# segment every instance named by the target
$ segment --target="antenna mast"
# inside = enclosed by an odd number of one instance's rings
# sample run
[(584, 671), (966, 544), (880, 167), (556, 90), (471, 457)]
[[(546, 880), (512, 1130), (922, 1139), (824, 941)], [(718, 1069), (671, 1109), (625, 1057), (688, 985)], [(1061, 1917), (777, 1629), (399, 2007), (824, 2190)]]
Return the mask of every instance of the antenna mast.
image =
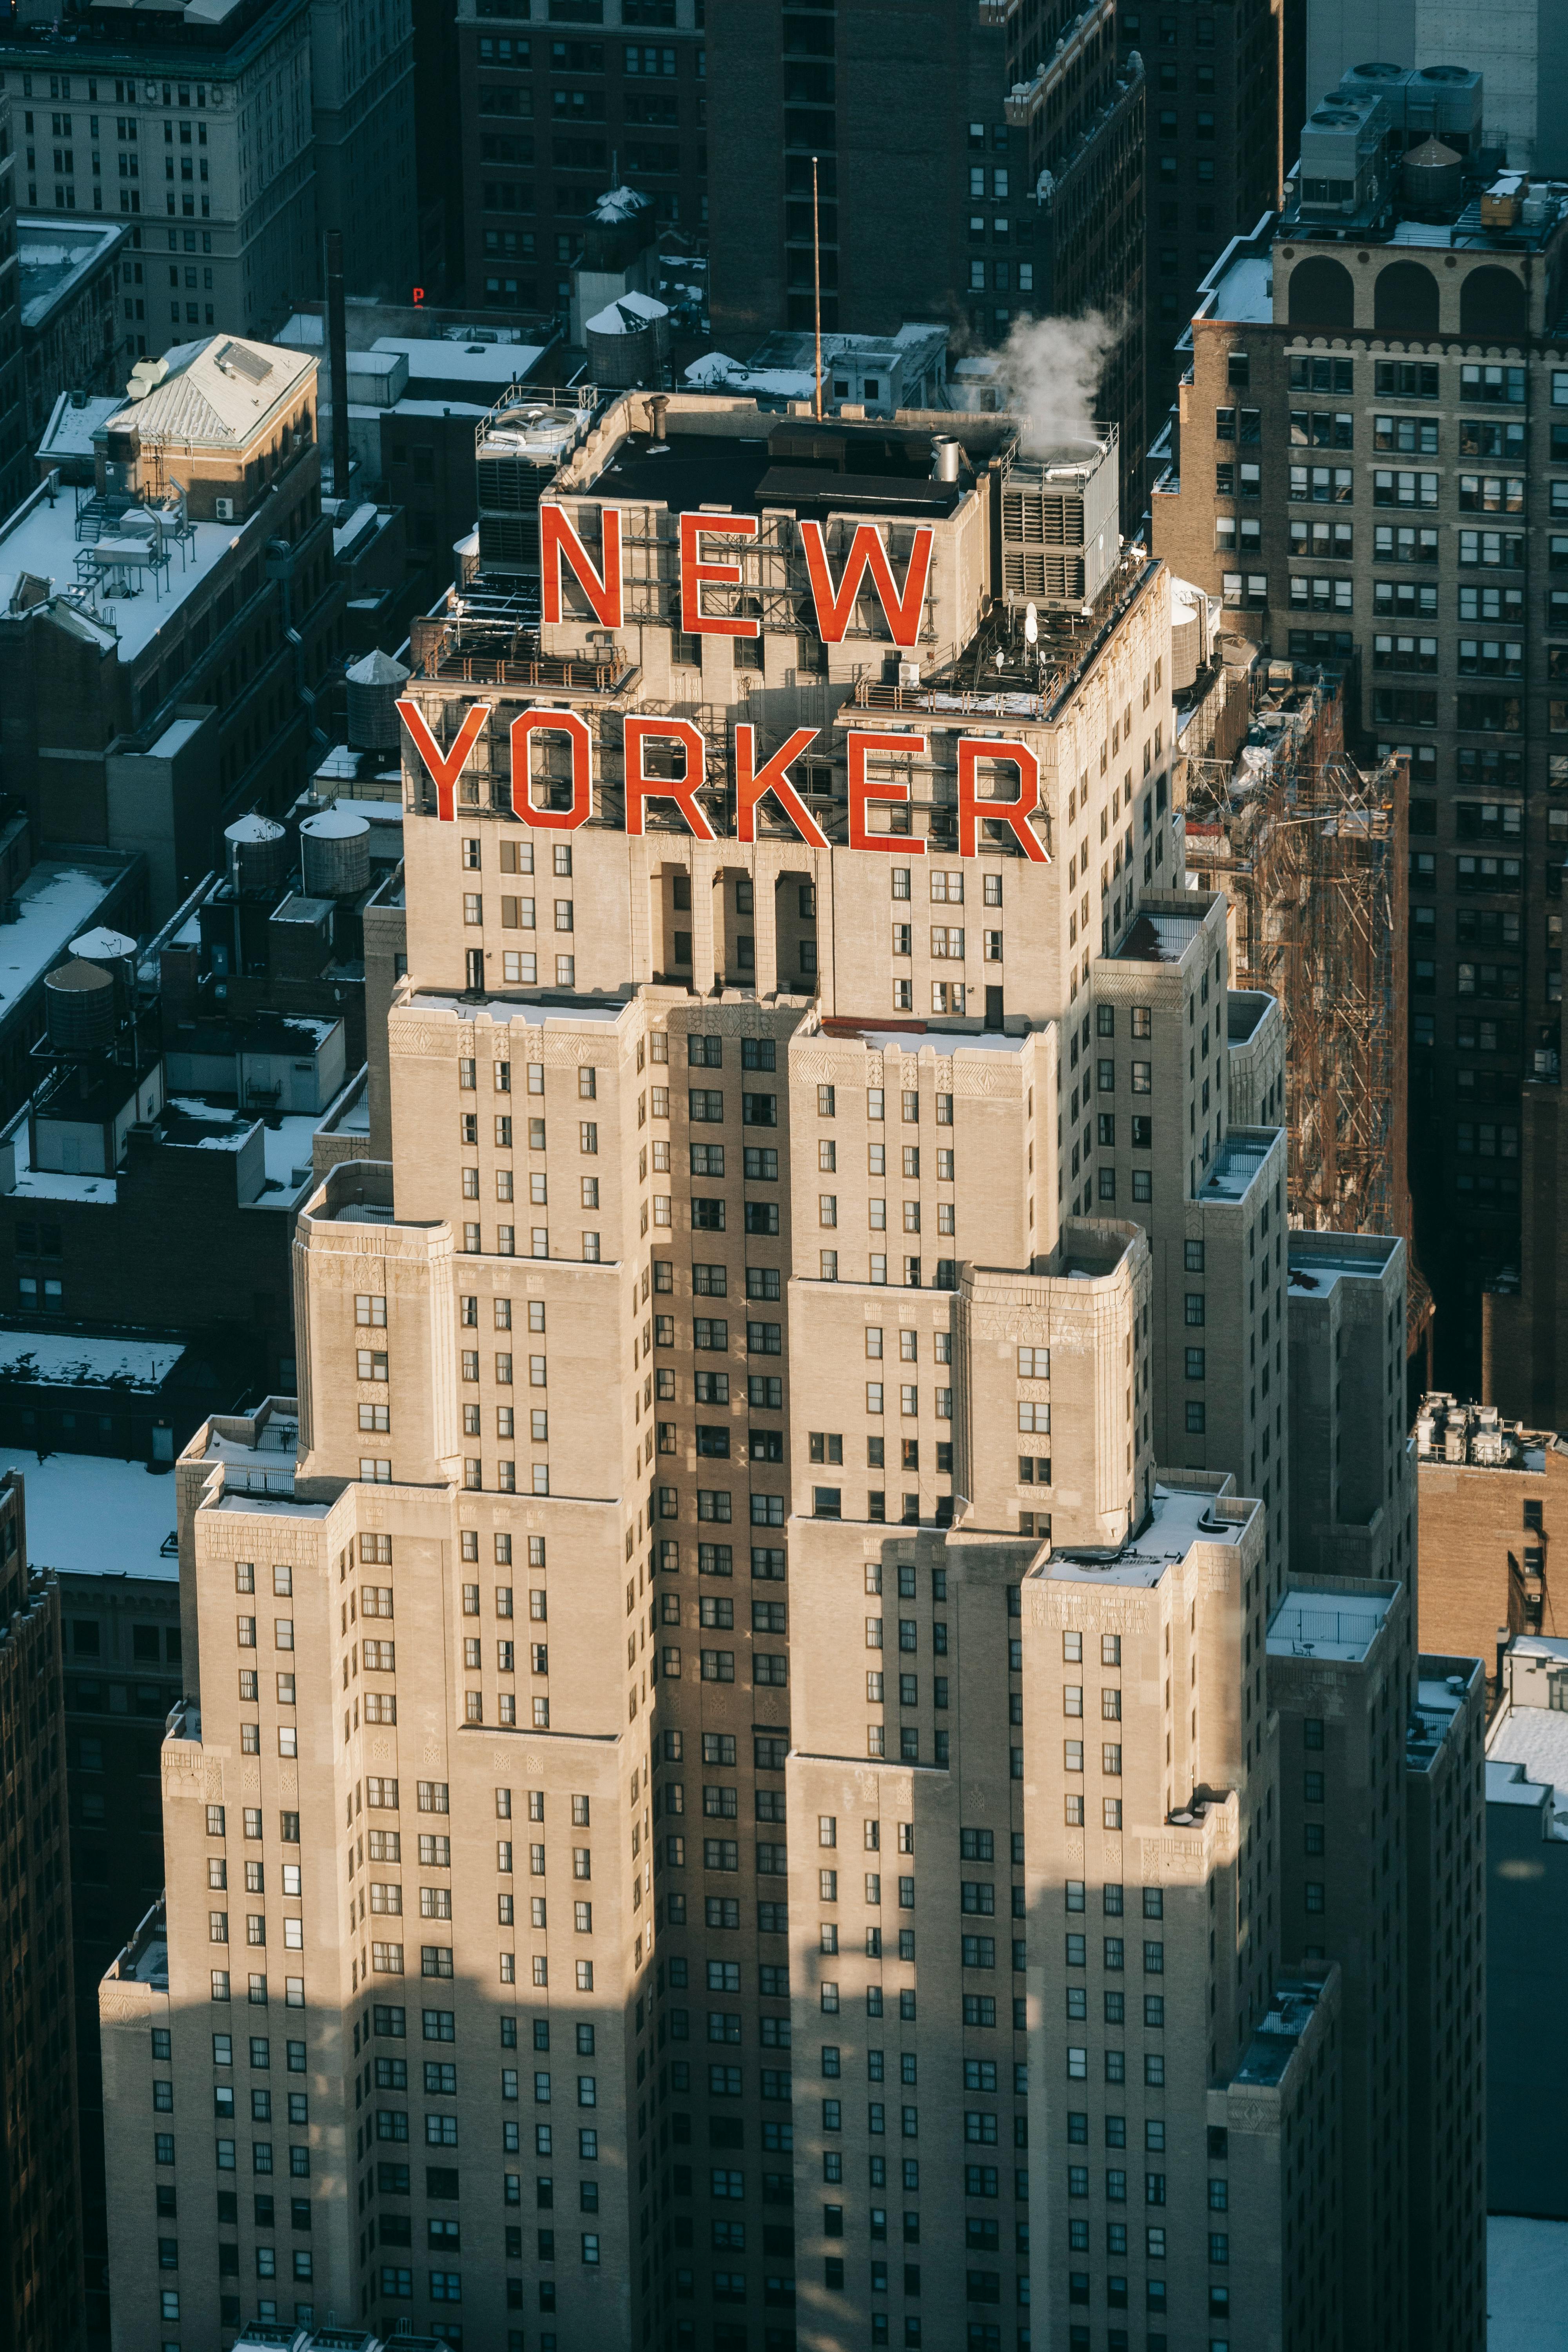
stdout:
[(820, 249), (818, 200), (818, 160), (815, 154), (812, 159), (813, 179), (813, 230), (815, 320), (815, 418), (820, 422), (823, 415)]

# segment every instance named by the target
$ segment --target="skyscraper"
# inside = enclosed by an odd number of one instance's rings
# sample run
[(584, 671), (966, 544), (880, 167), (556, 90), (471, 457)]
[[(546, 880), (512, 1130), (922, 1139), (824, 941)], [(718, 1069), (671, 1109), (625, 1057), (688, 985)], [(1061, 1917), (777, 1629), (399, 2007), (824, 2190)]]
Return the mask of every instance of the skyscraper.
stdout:
[[(112, 2273), (126, 2344), (231, 2340), (243, 2317), (414, 2327), (518, 2347), (640, 2343), (735, 2352), (953, 2339), (987, 2348), (1036, 2305), (1073, 2351), (1131, 2324), (1165, 2352), (1290, 2325), (1338, 2343), (1343, 1969), (1287, 1911), (1271, 1627), (1289, 1610), (1284, 1135), (1229, 1119), (1279, 1061), (1279, 1012), (1257, 1006), (1230, 1042), (1224, 900), (1184, 887), (1172, 816), (1169, 580), (1116, 541), (1110, 446), (1049, 470), (1003, 416), (820, 425), (719, 399), (632, 395), (574, 424), (540, 514), (545, 622), (533, 636), (480, 584), (416, 634), (405, 699), (406, 971), (388, 1018), (390, 1160), (332, 1168), (297, 1229), (300, 1396), (203, 1429), (179, 1465), (186, 1704), (163, 1748), (169, 1897), (104, 1988), (110, 2169), (129, 2181)], [(159, 2273), (152, 2200), (180, 2221)]]
[[(1551, 421), (1568, 399), (1568, 372), (1555, 365), (1548, 286), (1567, 246), (1562, 190), (1493, 193), (1475, 173), (1485, 97), (1477, 77), (1448, 68), (1359, 79), (1309, 120), (1284, 212), (1226, 249), (1201, 294), (1170, 466), (1152, 487), (1152, 546), (1180, 571), (1224, 601), (1228, 627), (1290, 660), (1358, 666), (1359, 709), (1346, 709), (1348, 740), (1409, 757), (1409, 965), (1411, 1163), (1418, 1253), (1438, 1298), (1437, 1347), (1456, 1385), (1471, 1388), (1479, 1360), (1482, 1278), (1520, 1264), (1521, 1080), (1556, 1077), (1561, 1047), (1560, 844), (1568, 840), (1568, 756), (1554, 748), (1568, 706), (1552, 700), (1554, 672), (1568, 662), (1568, 599), (1552, 565), (1568, 562), (1568, 538), (1551, 520), (1568, 495), (1568, 429)], [(1512, 1360), (1523, 1362), (1530, 1341), (1515, 1314)], [(1531, 1278), (1552, 1279), (1538, 1248)]]

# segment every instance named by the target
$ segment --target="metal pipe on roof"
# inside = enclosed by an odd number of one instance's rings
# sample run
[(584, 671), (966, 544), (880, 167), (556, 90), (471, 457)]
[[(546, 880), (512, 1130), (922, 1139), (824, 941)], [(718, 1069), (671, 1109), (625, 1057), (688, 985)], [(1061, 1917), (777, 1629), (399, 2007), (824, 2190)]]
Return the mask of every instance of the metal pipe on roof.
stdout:
[(342, 238), (341, 229), (328, 229), (325, 234), (325, 271), (330, 364), (332, 388), (331, 449), (334, 496), (342, 500), (349, 496), (351, 466), (349, 436), (345, 299), (342, 267)]

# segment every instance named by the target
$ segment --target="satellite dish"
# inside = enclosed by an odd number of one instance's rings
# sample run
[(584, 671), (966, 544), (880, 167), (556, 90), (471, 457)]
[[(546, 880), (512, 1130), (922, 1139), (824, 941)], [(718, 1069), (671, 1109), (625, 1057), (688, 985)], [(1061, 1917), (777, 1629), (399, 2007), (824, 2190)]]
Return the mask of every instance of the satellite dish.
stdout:
[(1032, 646), (1037, 642), (1038, 635), (1038, 623), (1037, 606), (1031, 602), (1026, 605), (1025, 618), (1025, 632), (1026, 642)]

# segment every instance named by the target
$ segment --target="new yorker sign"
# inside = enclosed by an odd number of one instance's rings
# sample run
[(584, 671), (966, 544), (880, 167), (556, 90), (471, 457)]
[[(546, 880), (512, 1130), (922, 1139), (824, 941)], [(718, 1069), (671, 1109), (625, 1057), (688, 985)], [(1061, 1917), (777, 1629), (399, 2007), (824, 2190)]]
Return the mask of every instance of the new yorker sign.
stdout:
[[(885, 613), (894, 645), (906, 649), (916, 645), (931, 565), (934, 532), (917, 527), (901, 587), (895, 579), (880, 531), (870, 524), (858, 525), (841, 573), (835, 582), (820, 523), (798, 522), (819, 635), (825, 644), (842, 643), (868, 582)], [(536, 829), (573, 831), (587, 822), (594, 809), (594, 746), (587, 720), (571, 709), (535, 706), (510, 723), (511, 805), (518, 818)], [(706, 776), (706, 743), (691, 720), (631, 713), (623, 718), (625, 831), (642, 836), (649, 802), (670, 803), (697, 840), (719, 838), (696, 794)], [(1050, 862), (1027, 819), (1039, 804), (1039, 759), (1026, 742), (1004, 738), (962, 737), (957, 745), (959, 855), (975, 856), (984, 821), (1006, 826), (1028, 859)], [(563, 622), (563, 565), (570, 570), (599, 625), (612, 631), (626, 625), (620, 513), (612, 505), (601, 508), (602, 560), (596, 567), (562, 507), (540, 508), (543, 619), (550, 625)], [(733, 729), (732, 774), (736, 840), (754, 843), (758, 805), (767, 797), (803, 842), (820, 850), (831, 845), (792, 782), (791, 769), (817, 740), (818, 730), (802, 727), (759, 765), (756, 728), (743, 722)], [(688, 635), (757, 638), (760, 618), (710, 613), (702, 601), (706, 585), (740, 586), (743, 578), (741, 563), (702, 552), (704, 540), (754, 541), (760, 527), (754, 515), (682, 513), (679, 518), (681, 629)], [(871, 757), (926, 752), (928, 740), (919, 733), (848, 730), (846, 738), (850, 847), (910, 856), (927, 853), (924, 836), (869, 831), (869, 811), (874, 804), (909, 804), (909, 782), (868, 774)], [(436, 784), (438, 820), (456, 822), (458, 784), (490, 719), (489, 704), (471, 705), (449, 750), (437, 744), (416, 700), (397, 703), (414, 749)], [(531, 755), (534, 734), (567, 738), (571, 760), (571, 798), (565, 809), (535, 805)], [(1013, 771), (1017, 795), (1001, 801), (980, 793), (982, 766)], [(685, 761), (679, 776), (651, 772), (647, 757), (654, 748)]]

